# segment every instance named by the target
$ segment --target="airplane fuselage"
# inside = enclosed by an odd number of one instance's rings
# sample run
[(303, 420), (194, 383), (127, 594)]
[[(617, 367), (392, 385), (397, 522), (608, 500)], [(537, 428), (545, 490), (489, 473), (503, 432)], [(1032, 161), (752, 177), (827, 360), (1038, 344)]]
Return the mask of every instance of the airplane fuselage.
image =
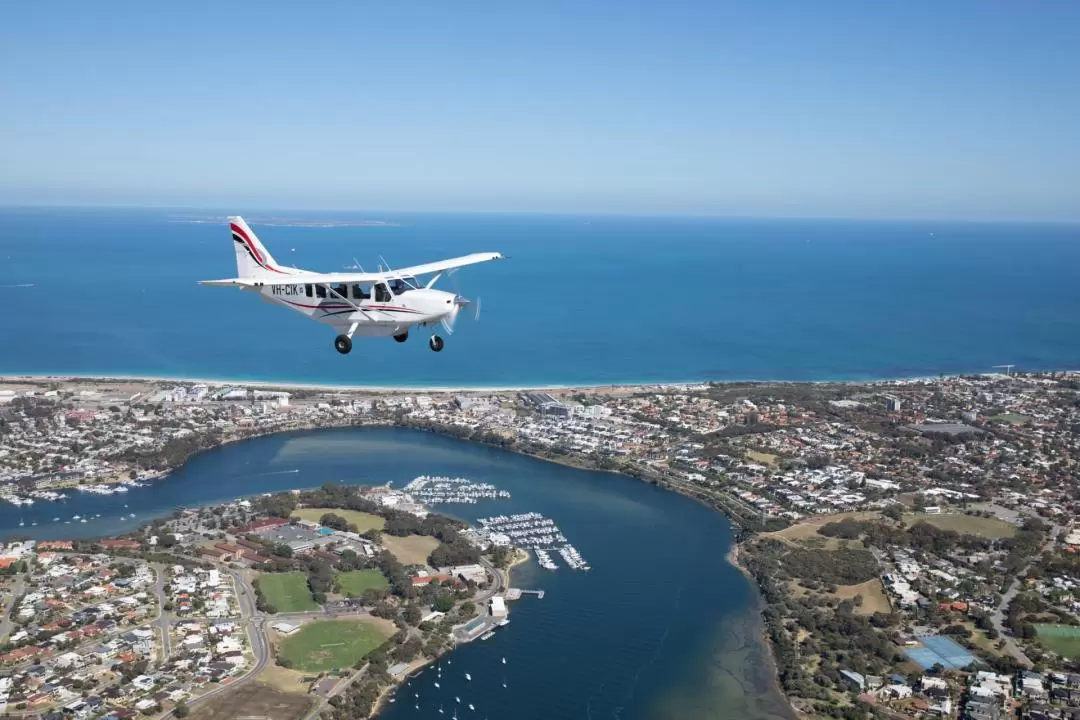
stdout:
[(453, 313), (457, 296), (453, 293), (424, 287), (394, 291), (385, 283), (370, 285), (353, 284), (326, 287), (309, 283), (288, 283), (285, 277), (281, 282), (267, 282), (245, 289), (259, 294), (264, 301), (285, 306), (310, 318), (331, 326), (342, 332), (363, 336), (391, 336), (403, 334), (412, 326), (434, 324)]

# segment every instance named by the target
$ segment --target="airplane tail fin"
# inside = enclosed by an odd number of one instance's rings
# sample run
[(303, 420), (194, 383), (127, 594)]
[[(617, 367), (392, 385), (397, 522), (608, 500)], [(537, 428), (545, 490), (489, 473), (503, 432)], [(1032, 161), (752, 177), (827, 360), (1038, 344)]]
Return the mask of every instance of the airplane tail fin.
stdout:
[(290, 272), (280, 267), (271, 255), (260, 242), (255, 234), (241, 216), (232, 216), (228, 218), (235, 251), (239, 278), (264, 277), (286, 274)]

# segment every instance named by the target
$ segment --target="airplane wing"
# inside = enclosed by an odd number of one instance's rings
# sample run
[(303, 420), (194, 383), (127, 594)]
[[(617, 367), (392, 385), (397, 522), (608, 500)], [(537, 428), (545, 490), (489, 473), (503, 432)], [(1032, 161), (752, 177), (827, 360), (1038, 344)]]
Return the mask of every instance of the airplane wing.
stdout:
[(466, 256), (414, 266), (395, 269), (390, 275), (391, 277), (400, 276), (415, 276), (441, 272), (466, 266), (494, 260), (504, 259), (503, 254), (496, 252), (488, 252), (486, 253), (474, 253)]
[(422, 275), (441, 272), (475, 264), (504, 258), (503, 254), (496, 252), (474, 253), (466, 256), (414, 266), (395, 269), (391, 271), (376, 273), (314, 273), (299, 271), (283, 274), (277, 277), (239, 278), (199, 281), (202, 285), (223, 286), (254, 287), (266, 284), (314, 284), (367, 283), (396, 278)]

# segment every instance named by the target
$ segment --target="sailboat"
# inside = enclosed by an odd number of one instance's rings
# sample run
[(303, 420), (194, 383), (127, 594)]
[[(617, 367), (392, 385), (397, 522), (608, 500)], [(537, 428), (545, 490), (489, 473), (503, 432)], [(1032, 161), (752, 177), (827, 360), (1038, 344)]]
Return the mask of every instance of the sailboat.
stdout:
[(20, 520), (19, 527), (21, 527), (25, 526), (25, 522), (22, 520)]

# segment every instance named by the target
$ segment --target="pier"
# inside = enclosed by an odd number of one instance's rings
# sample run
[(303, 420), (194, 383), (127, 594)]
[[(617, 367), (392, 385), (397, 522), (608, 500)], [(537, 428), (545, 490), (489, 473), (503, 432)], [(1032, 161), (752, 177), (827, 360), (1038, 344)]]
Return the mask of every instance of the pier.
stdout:
[(533, 595), (542, 600), (546, 592), (543, 590), (509, 588), (506, 592), (506, 600), (518, 600), (524, 595)]

